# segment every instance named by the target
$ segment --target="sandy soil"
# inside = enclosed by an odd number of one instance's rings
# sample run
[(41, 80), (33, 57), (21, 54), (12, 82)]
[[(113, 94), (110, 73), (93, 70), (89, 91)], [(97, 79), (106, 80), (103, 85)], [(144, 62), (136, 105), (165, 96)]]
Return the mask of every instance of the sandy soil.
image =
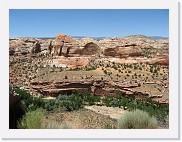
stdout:
[(93, 105), (95, 106), (85, 106), (86, 109), (91, 110), (97, 113), (108, 116), (111, 118), (116, 119), (120, 118), (120, 117), (127, 111), (117, 107), (109, 107), (103, 106), (99, 106)]

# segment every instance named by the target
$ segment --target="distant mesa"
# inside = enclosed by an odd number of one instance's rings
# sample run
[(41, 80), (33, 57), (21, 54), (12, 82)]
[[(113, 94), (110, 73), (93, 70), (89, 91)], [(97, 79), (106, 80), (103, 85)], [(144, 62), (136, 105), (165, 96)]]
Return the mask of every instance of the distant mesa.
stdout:
[(26, 55), (30, 53), (37, 54), (37, 53), (44, 54), (50, 53), (54, 56), (76, 57), (85, 56), (102, 55), (106, 57), (128, 58), (138, 58), (154, 59), (150, 62), (155, 62), (161, 64), (168, 64), (169, 43), (169, 39), (153, 39), (153, 38), (141, 35), (134, 35), (125, 37), (121, 37), (105, 38), (100, 39), (84, 37), (80, 38), (75, 38), (62, 33), (55, 35), (55, 38), (17, 38), (13, 38), (9, 40), (9, 44), (10, 48), (9, 53), (10, 56), (19, 55)]

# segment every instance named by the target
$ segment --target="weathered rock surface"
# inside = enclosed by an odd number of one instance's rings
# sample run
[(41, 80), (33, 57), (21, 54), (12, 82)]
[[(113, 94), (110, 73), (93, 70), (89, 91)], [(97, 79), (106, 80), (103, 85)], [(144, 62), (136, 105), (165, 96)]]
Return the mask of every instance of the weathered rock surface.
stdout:
[(51, 40), (52, 41), (54, 45), (61, 45), (63, 40), (65, 42), (63, 47), (62, 48), (62, 53), (61, 55), (68, 57), (72, 57), (96, 55), (103, 55), (107, 57), (128, 58), (137, 58), (135, 57), (144, 58), (152, 58), (151, 63), (163, 64), (167, 65), (168, 63), (169, 43), (168, 39), (161, 39), (157, 40), (140, 35), (124, 37), (110, 38), (105, 38), (98, 40), (91, 38), (73, 38), (64, 34), (58, 34), (55, 39), (49, 39), (27, 38), (18, 38), (10, 39), (9, 43), (10, 45), (10, 55), (27, 55), (25, 54), (31, 53), (31, 49), (34, 48), (36, 41), (39, 41), (41, 48), (41, 50), (37, 50), (37, 52), (43, 51), (47, 50)]
[(55, 39), (55, 45), (60, 45), (63, 40), (66, 44), (67, 43), (73, 42), (73, 38), (64, 34), (58, 34)]
[(61, 81), (57, 82), (53, 81), (32, 81), (31, 84), (32, 88), (36, 90), (40, 93), (45, 95), (46, 96), (56, 97), (57, 96), (60, 94), (70, 94), (74, 91), (78, 90), (84, 92), (89, 92), (93, 95), (100, 96), (105, 96), (110, 95), (110, 96), (114, 95), (119, 92), (126, 93), (126, 95), (133, 95), (133, 94), (137, 97), (142, 98), (149, 97), (149, 94), (140, 92), (138, 92), (131, 89), (139, 86), (137, 85), (138, 84), (134, 85), (127, 86), (129, 85), (123, 85), (121, 86), (117, 85), (113, 82), (106, 81), (102, 80), (88, 80), (86, 81), (72, 81), (68, 82)]
[(128, 57), (138, 57), (142, 56), (142, 58), (144, 54), (143, 53), (142, 49), (138, 46), (134, 44), (130, 44), (132, 45), (118, 46), (117, 46), (115, 50), (116, 50), (116, 51), (122, 59), (122, 56), (127, 56), (128, 54)]
[(88, 42), (90, 43), (87, 43), (81, 51), (81, 55), (89, 55), (100, 54), (101, 52), (101, 48), (96, 44), (92, 42)]

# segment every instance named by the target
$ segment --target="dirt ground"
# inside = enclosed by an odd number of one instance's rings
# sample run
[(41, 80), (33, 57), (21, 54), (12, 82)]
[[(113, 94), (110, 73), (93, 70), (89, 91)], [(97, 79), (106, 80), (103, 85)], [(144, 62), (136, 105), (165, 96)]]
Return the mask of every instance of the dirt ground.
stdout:
[(94, 105), (92, 106), (85, 106), (86, 109), (91, 110), (95, 112), (103, 115), (108, 116), (111, 118), (116, 119), (120, 118), (120, 117), (127, 111), (117, 107), (98, 106)]
[(116, 120), (111, 118), (108, 116), (103, 115), (98, 113), (95, 113), (94, 111), (83, 108), (78, 110), (67, 112), (69, 111), (63, 111), (55, 112), (48, 114), (44, 120), (44, 123), (48, 123), (52, 121), (62, 122), (63, 123), (68, 125), (70, 127), (68, 128), (77, 129), (103, 129), (112, 128), (116, 128)]
[[(58, 126), (63, 124), (66, 125), (67, 128), (65, 129), (116, 129), (117, 127), (117, 119), (123, 116), (123, 114), (128, 110), (124, 110), (120, 108), (115, 107), (97, 106), (86, 106), (83, 108), (78, 110), (70, 111), (60, 111), (49, 113), (43, 120), (42, 124), (44, 125), (47, 123), (55, 123), (53, 127), (60, 128), (58, 129), (63, 129), (62, 127)], [(169, 127), (168, 125), (160, 124), (159, 123), (157, 129), (168, 129)]]

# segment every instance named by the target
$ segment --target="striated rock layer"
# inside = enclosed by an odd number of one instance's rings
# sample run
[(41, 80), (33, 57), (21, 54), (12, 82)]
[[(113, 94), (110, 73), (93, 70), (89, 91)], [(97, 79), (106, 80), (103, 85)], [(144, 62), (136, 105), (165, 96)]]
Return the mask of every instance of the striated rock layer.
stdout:
[(127, 86), (129, 85), (124, 86), (124, 85), (121, 86), (117, 85), (113, 82), (101, 80), (88, 80), (86, 81), (74, 81), (69, 82), (61, 81), (57, 82), (53, 81), (33, 81), (31, 82), (32, 88), (36, 90), (40, 93), (45, 95), (46, 96), (56, 97), (57, 96), (60, 94), (70, 94), (74, 91), (89, 92), (93, 95), (98, 96), (106, 96), (109, 94), (110, 96), (114, 95), (119, 92), (124, 93), (127, 95), (135, 95), (135, 97), (142, 98), (149, 97), (149, 94), (140, 92), (138, 92), (131, 89), (139, 86), (137, 85), (138, 84), (134, 85)]
[[(98, 40), (91, 38), (73, 38), (64, 34), (58, 34), (55, 39), (49, 39), (27, 38), (20, 38), (10, 39), (9, 43), (10, 47), (9, 54), (10, 56), (15, 55), (25, 55), (29, 53), (31, 53), (31, 49), (35, 48), (37, 46), (36, 44), (37, 40), (40, 44), (41, 50), (45, 54), (44, 50), (46, 51), (48, 48), (51, 41), (53, 41), (55, 47), (61, 48), (62, 55), (66, 57), (72, 57), (72, 56), (76, 57), (85, 56), (102, 55), (106, 57), (114, 57), (127, 59), (130, 58), (141, 58), (145, 59), (146, 58), (151, 59), (151, 63), (154, 63), (164, 65), (168, 65), (168, 53), (169, 43), (168, 39), (163, 39), (157, 40), (143, 36), (140, 35), (136, 36), (121, 37), (115, 38), (105, 38)], [(55, 49), (55, 50), (59, 50), (60, 49)], [(64, 44), (63, 46), (63, 42), (64, 40)], [(63, 47), (58, 47), (61, 46)]]

